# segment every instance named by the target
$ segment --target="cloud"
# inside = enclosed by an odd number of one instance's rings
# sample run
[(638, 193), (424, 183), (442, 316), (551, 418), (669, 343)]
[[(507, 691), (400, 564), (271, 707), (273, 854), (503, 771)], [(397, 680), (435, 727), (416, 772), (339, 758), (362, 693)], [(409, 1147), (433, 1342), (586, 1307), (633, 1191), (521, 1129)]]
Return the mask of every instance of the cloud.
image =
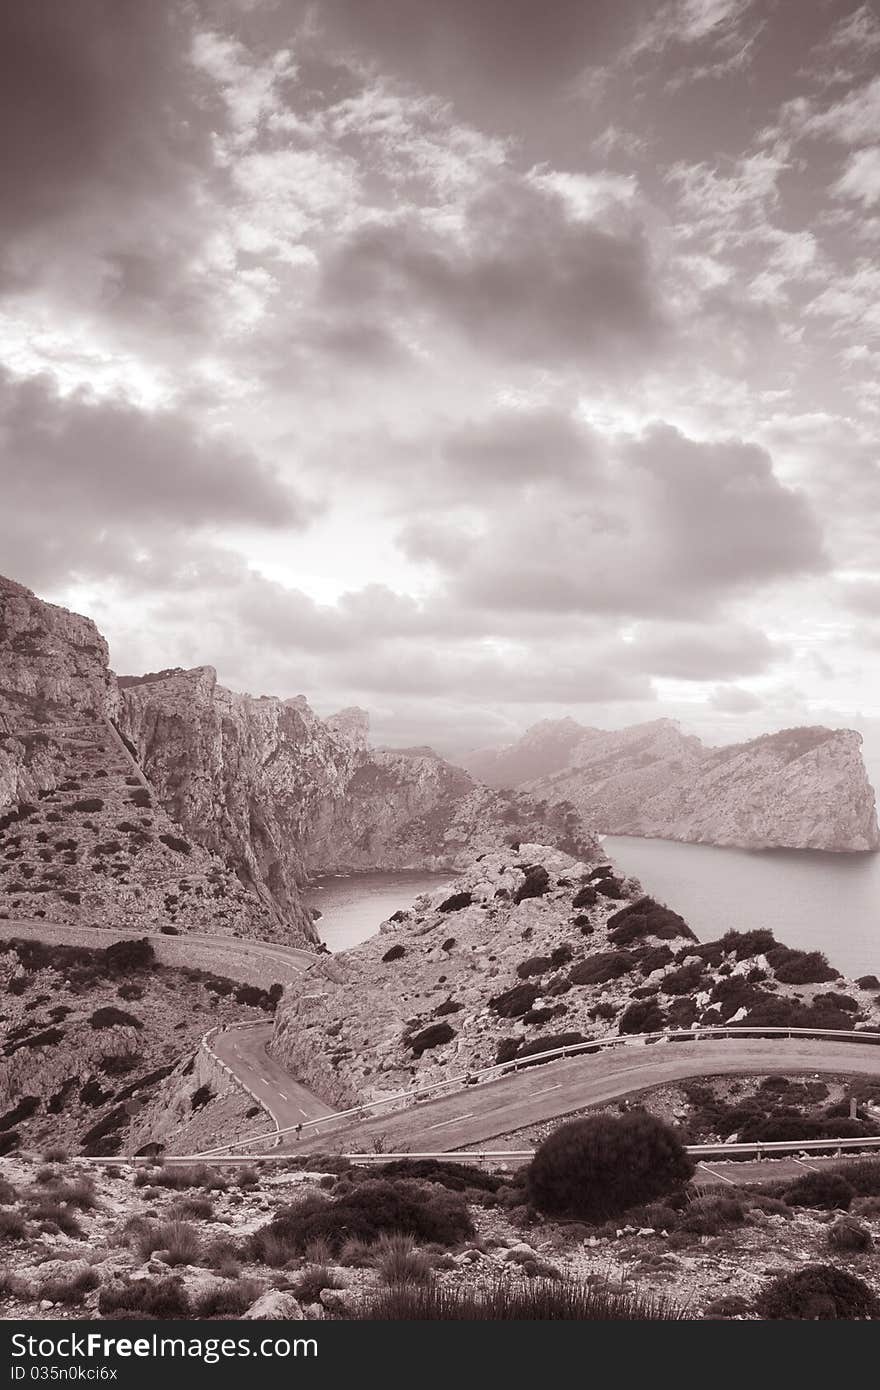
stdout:
[(700, 681), (715, 679), (724, 680), (761, 673), (787, 653), (785, 646), (770, 640), (764, 632), (738, 623), (732, 623), (702, 628), (696, 625), (670, 624), (636, 633), (630, 645), (633, 667), (663, 678)]
[(855, 152), (849, 156), (843, 172), (832, 187), (831, 191), (834, 195), (859, 201), (866, 209), (880, 202), (880, 145), (875, 145)]
[(756, 694), (737, 686), (718, 686), (712, 693), (709, 699), (709, 703), (712, 708), (721, 712), (735, 714), (741, 714), (750, 713), (762, 708), (762, 701)]
[[(0, 524), (6, 556), (16, 557), (22, 577), (38, 583), (69, 570), (108, 575), (134, 573), (154, 548), (163, 553), (171, 534), (194, 533), (219, 526), (251, 526), (272, 530), (304, 527), (316, 511), (248, 447), (227, 434), (200, 430), (185, 414), (173, 409), (142, 410), (121, 399), (95, 399), (82, 392), (62, 397), (48, 377), (17, 378), (0, 371), (0, 463), (4, 503)], [(170, 556), (163, 554), (163, 563), (174, 573)]]
[(507, 610), (679, 617), (704, 616), (724, 600), (782, 578), (822, 571), (826, 565), (820, 530), (804, 497), (779, 483), (766, 450), (738, 440), (718, 443), (691, 440), (670, 426), (654, 425), (641, 438), (622, 442), (608, 460), (604, 474), (575, 494), (532, 499), (524, 511), (514, 505), (488, 526), (481, 544), (472, 548), (450, 584), (461, 601)]

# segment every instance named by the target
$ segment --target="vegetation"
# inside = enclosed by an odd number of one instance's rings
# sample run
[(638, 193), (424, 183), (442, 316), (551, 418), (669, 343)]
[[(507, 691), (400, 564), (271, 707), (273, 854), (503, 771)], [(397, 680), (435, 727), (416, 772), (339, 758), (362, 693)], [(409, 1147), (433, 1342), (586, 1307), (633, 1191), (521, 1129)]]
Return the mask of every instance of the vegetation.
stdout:
[(431, 1282), (419, 1285), (395, 1284), (365, 1299), (355, 1316), (361, 1320), (414, 1321), (443, 1320), (524, 1320), (620, 1321), (677, 1320), (685, 1315), (666, 1301), (637, 1292), (620, 1294), (607, 1292), (601, 1286), (538, 1277), (527, 1282), (512, 1276), (498, 1276), (488, 1288), (477, 1289), (471, 1286), (442, 1285)]
[(618, 1117), (601, 1115), (572, 1121), (558, 1128), (540, 1144), (525, 1174), (529, 1199), (539, 1211), (599, 1221), (674, 1191), (690, 1178), (695, 1168), (673, 1128), (645, 1112), (632, 1112)]
[(755, 1310), (763, 1319), (789, 1319), (814, 1320), (875, 1318), (880, 1316), (880, 1301), (865, 1282), (856, 1276), (832, 1265), (814, 1264), (772, 1280), (755, 1299)]

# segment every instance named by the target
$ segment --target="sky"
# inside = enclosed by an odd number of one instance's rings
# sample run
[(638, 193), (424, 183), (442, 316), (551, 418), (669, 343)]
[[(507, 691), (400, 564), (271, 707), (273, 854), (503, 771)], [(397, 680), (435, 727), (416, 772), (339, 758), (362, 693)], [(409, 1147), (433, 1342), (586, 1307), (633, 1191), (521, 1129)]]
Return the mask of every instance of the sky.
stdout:
[(508, 740), (536, 720), (566, 714), (604, 728), (669, 716), (715, 743), (804, 722), (858, 726), (880, 751), (880, 371), (880, 8), (844, 0), (237, 0), (34, 0), (0, 10), (0, 161), (0, 571), (99, 622), (118, 673), (211, 663), (225, 684), (255, 694), (306, 695), (321, 714), (354, 703), (370, 710), (376, 742), (432, 745), (447, 753)]

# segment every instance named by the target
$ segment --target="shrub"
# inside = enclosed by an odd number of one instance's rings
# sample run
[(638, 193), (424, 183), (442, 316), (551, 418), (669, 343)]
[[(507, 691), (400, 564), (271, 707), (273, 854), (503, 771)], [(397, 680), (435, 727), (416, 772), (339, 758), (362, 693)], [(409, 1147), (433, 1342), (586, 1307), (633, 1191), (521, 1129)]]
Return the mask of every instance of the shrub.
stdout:
[(704, 974), (704, 968), (702, 962), (694, 962), (689, 965), (683, 966), (677, 970), (668, 972), (660, 982), (660, 987), (663, 992), (672, 995), (686, 995), (691, 994), (698, 990)]
[(742, 1224), (745, 1218), (745, 1210), (741, 1201), (733, 1197), (707, 1195), (696, 1199), (690, 1203), (679, 1223), (679, 1229), (695, 1235), (716, 1235), (730, 1226)]
[(434, 1017), (441, 1017), (456, 1013), (463, 1009), (463, 1005), (451, 999), (447, 999), (436, 1008), (433, 1012)]
[(425, 1285), (431, 1280), (432, 1264), (426, 1255), (416, 1250), (411, 1237), (398, 1233), (382, 1235), (376, 1243), (374, 1261), (374, 1266), (382, 1282), (388, 1285)]
[(166, 1318), (185, 1318), (191, 1315), (190, 1303), (182, 1283), (179, 1278), (170, 1277), (159, 1280), (143, 1279), (129, 1280), (103, 1288), (98, 1298), (98, 1311), (103, 1317), (124, 1318), (129, 1316), (161, 1319)]
[(447, 1023), (437, 1023), (429, 1025), (424, 1029), (409, 1037), (406, 1042), (416, 1058), (420, 1057), (425, 1051), (445, 1044), (453, 1039), (456, 1035), (455, 1030)]
[(103, 810), (104, 803), (102, 799), (98, 798), (81, 798), (71, 803), (71, 809), (78, 812), (93, 813)]
[(191, 1111), (194, 1112), (202, 1108), (214, 1098), (214, 1093), (209, 1084), (204, 1084), (198, 1087), (191, 1097)]
[(210, 1198), (202, 1196), (186, 1196), (175, 1200), (170, 1207), (170, 1215), (176, 1220), (182, 1221), (194, 1219), (211, 1220), (214, 1214), (214, 1204)]
[[(797, 984), (820, 983), (836, 979), (839, 973), (829, 965), (825, 956), (820, 952), (802, 952), (781, 947), (767, 954), (768, 960), (773, 967), (776, 978), (781, 983)], [(780, 958), (779, 952), (785, 952)]]
[(172, 1219), (164, 1222), (148, 1224), (145, 1229), (138, 1231), (135, 1237), (135, 1244), (141, 1259), (148, 1260), (156, 1250), (166, 1251), (166, 1261), (170, 1266), (198, 1264), (201, 1251), (201, 1240), (196, 1227), (177, 1219)]
[(598, 900), (598, 894), (593, 886), (589, 884), (582, 886), (572, 899), (572, 908), (575, 910), (584, 908), (594, 906)]
[(519, 885), (514, 894), (514, 902), (518, 904), (527, 899), (544, 896), (550, 887), (550, 879), (547, 870), (540, 865), (526, 867), (524, 881)]
[(869, 990), (880, 989), (880, 980), (875, 974), (869, 974), (858, 978), (855, 982), (860, 989)]
[(661, 1031), (666, 1023), (666, 1016), (654, 999), (647, 999), (631, 1003), (621, 1017), (618, 1026), (620, 1034), (628, 1034), (647, 1033)]
[(728, 1294), (712, 1300), (703, 1311), (703, 1316), (711, 1318), (716, 1317), (733, 1317), (748, 1314), (751, 1310), (751, 1306), (746, 1298), (741, 1295), (732, 1295)]
[(596, 882), (596, 889), (598, 893), (606, 897), (617, 900), (625, 896), (622, 883), (620, 880), (612, 876), (599, 878)]
[(173, 850), (183, 855), (189, 855), (191, 852), (191, 845), (184, 839), (175, 835), (166, 833), (162, 833), (157, 837), (160, 841)]
[(99, 1030), (115, 1026), (127, 1026), (139, 1029), (144, 1025), (132, 1015), (114, 1006), (104, 1006), (94, 1011), (88, 1020), (93, 1029)]
[(40, 1298), (48, 1300), (56, 1304), (73, 1305), (81, 1303), (87, 1294), (99, 1286), (99, 1278), (94, 1269), (88, 1269), (69, 1279), (57, 1278), (46, 1281), (40, 1288)]
[(657, 904), (654, 899), (646, 896), (611, 915), (606, 924), (609, 929), (609, 939), (613, 945), (624, 946), (648, 936), (664, 939), (672, 939), (683, 936), (696, 940), (693, 933), (682, 918), (676, 913), (664, 906)]
[(695, 1168), (673, 1129), (647, 1113), (633, 1112), (618, 1117), (601, 1115), (573, 1121), (561, 1126), (540, 1144), (525, 1174), (530, 1202), (547, 1213), (574, 1216), (589, 1220), (601, 1220), (670, 1192), (689, 1179)]
[(382, 961), (388, 963), (402, 958), (405, 954), (405, 947), (399, 943), (390, 947), (382, 956)]
[(880, 1196), (880, 1158), (865, 1158), (852, 1162), (848, 1162), (840, 1167), (830, 1170), (838, 1175), (843, 1176), (855, 1193), (861, 1196)]
[(467, 1163), (430, 1159), (403, 1159), (390, 1161), (370, 1170), (383, 1178), (403, 1177), (435, 1183), (453, 1191), (478, 1190), (493, 1193), (505, 1186), (505, 1179), (498, 1174), (488, 1172)]
[(635, 969), (636, 959), (629, 952), (613, 951), (594, 953), (579, 963), (569, 972), (568, 979), (572, 985), (581, 985), (606, 983)]
[(323, 1264), (313, 1264), (304, 1271), (293, 1287), (292, 1291), (299, 1302), (308, 1304), (318, 1302), (323, 1289), (330, 1289), (338, 1287), (338, 1281), (329, 1268)]
[(155, 951), (150, 941), (146, 937), (132, 940), (120, 940), (105, 948), (102, 953), (107, 973), (118, 974), (142, 970), (150, 968), (155, 964)]
[(383, 1233), (399, 1232), (420, 1240), (449, 1247), (473, 1236), (473, 1225), (465, 1203), (459, 1194), (447, 1190), (434, 1191), (414, 1182), (401, 1180), (367, 1179), (338, 1198), (330, 1199), (316, 1195), (279, 1210), (268, 1224), (256, 1232), (252, 1239), (252, 1252), (255, 1259), (265, 1259), (267, 1239), (270, 1253), (277, 1259), (280, 1247), (290, 1256), (303, 1253), (312, 1241), (324, 1237), (334, 1252), (338, 1251), (346, 1240), (376, 1241)]
[(870, 1230), (860, 1222), (850, 1217), (840, 1217), (829, 1226), (827, 1232), (827, 1243), (832, 1250), (839, 1252), (863, 1252), (872, 1248), (873, 1240)]
[(261, 1287), (255, 1280), (243, 1279), (209, 1289), (196, 1296), (192, 1303), (190, 1315), (195, 1319), (224, 1318), (239, 1318), (260, 1297)]
[(0, 1210), (0, 1241), (16, 1241), (24, 1239), (27, 1233), (27, 1226), (23, 1216), (18, 1212), (4, 1208)]
[(847, 1179), (833, 1172), (815, 1170), (796, 1180), (794, 1184), (783, 1193), (783, 1200), (790, 1206), (799, 1206), (830, 1210), (848, 1210), (854, 1194), (854, 1189)]
[(517, 967), (517, 975), (522, 979), (526, 979), (534, 975), (540, 975), (550, 968), (552, 963), (550, 957), (546, 956), (533, 956), (520, 963)]
[(468, 891), (463, 891), (450, 896), (440, 905), (438, 910), (443, 913), (458, 911), (473, 904), (473, 895)]
[[(542, 1054), (549, 1051), (572, 1046), (588, 1041), (581, 1033), (573, 1031), (556, 1034), (548, 1034), (520, 1044), (515, 1055), (517, 1060)], [(529, 1065), (539, 1065), (536, 1060)]]
[(499, 995), (490, 999), (489, 1006), (498, 1016), (511, 1018), (520, 1017), (529, 1011), (540, 993), (537, 985), (525, 983), (515, 986)]
[(870, 1319), (880, 1316), (880, 1301), (864, 1281), (832, 1265), (813, 1264), (774, 1279), (760, 1292), (755, 1301), (755, 1311), (764, 1319), (828, 1320), (833, 1319)]
[(354, 1315), (359, 1320), (403, 1321), (450, 1320), (460, 1321), (521, 1320), (622, 1321), (679, 1320), (684, 1314), (663, 1300), (640, 1292), (611, 1294), (599, 1285), (539, 1277), (526, 1281), (511, 1275), (499, 1275), (485, 1288), (431, 1282), (419, 1285), (392, 1285), (364, 1298)]
[(182, 1165), (174, 1164), (155, 1170), (140, 1169), (134, 1177), (134, 1187), (152, 1186), (179, 1191), (199, 1187), (209, 1190), (226, 1190), (226, 1179), (216, 1171), (203, 1164)]

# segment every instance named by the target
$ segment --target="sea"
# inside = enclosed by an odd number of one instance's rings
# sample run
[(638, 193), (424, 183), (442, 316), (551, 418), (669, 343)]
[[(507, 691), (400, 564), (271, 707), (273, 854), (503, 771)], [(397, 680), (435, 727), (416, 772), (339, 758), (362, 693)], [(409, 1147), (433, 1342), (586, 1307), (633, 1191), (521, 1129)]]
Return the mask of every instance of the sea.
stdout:
[[(710, 940), (730, 929), (771, 928), (778, 941), (799, 948), (824, 951), (833, 965), (849, 977), (880, 973), (880, 853), (835, 853), (789, 850), (748, 850), (624, 836), (607, 836), (602, 847), (620, 870), (639, 879), (645, 891), (681, 914), (700, 940)], [(395, 910), (408, 907), (420, 893), (434, 891), (454, 881), (451, 874), (408, 873), (356, 874), (323, 878), (311, 885), (307, 900), (322, 912), (317, 928), (331, 951), (346, 950), (372, 935)]]

